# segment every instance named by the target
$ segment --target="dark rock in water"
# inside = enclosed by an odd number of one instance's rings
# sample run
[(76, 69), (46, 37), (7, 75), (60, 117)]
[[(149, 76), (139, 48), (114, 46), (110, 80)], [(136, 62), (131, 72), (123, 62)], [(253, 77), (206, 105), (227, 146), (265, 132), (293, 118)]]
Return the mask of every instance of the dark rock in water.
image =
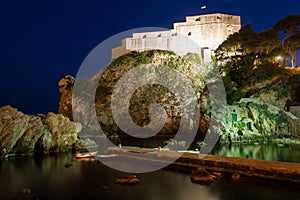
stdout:
[(88, 138), (84, 139), (80, 139), (80, 143), (81, 147), (87, 148), (88, 149), (93, 148), (97, 148), (98, 146), (96, 142), (95, 141)]
[(223, 177), (222, 173), (218, 172), (212, 172), (211, 174), (214, 178), (215, 180), (219, 180), (223, 178)]
[(67, 168), (71, 167), (73, 165), (70, 163), (65, 163), (64, 167)]
[(215, 181), (215, 177), (203, 168), (200, 167), (196, 169), (197, 170), (192, 171), (191, 177), (191, 181), (195, 183), (206, 185), (208, 185), (214, 182)]
[(24, 188), (20, 191), (19, 191), (17, 195), (13, 198), (11, 199), (14, 200), (32, 200), (32, 196), (31, 191), (29, 188)]
[(140, 180), (134, 175), (129, 175), (124, 178), (116, 179), (115, 183), (118, 184), (133, 185), (139, 184), (140, 182)]
[(0, 157), (16, 156), (31, 155), (35, 153), (45, 154), (55, 152), (66, 152), (72, 150), (77, 143), (79, 143), (78, 134), (81, 130), (81, 125), (70, 121), (69, 119), (59, 114), (49, 113), (45, 116), (40, 115), (36, 116), (24, 114), (11, 106), (4, 106), (0, 108)]
[(235, 173), (231, 175), (231, 179), (234, 181), (239, 181), (240, 179), (240, 174)]

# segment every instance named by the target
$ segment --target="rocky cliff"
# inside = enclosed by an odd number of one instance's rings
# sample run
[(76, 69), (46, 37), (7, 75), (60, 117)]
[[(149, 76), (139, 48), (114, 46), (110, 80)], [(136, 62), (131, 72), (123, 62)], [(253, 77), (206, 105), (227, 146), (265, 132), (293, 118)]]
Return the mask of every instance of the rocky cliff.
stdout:
[(262, 140), (270, 140), (287, 138), (296, 140), (300, 139), (299, 129), (300, 125), (299, 114), (298, 109), (299, 111), (300, 100), (299, 96), (300, 90), (300, 79), (299, 71), (294, 70), (284, 69), (286, 72), (281, 75), (275, 75), (259, 81), (254, 85), (248, 85), (246, 90), (248, 98), (243, 98), (237, 103), (233, 105), (228, 105), (226, 115), (227, 117), (224, 123), (224, 133), (221, 138), (221, 142), (256, 142)]
[(16, 156), (31, 155), (36, 153), (41, 154), (62, 152), (66, 152), (76, 148), (81, 143), (78, 139), (78, 134), (81, 129), (81, 125), (71, 121), (67, 118), (60, 114), (49, 113), (46, 115), (40, 115), (36, 116), (24, 114), (11, 106), (4, 106), (0, 108), (0, 157)]
[[(73, 99), (79, 106), (73, 108), (73, 112), (81, 113), (80, 118), (88, 124), (82, 126), (87, 127), (93, 131), (98, 131), (90, 122), (91, 116), (96, 112), (98, 122), (106, 135), (113, 138), (118, 137), (127, 137), (126, 142), (136, 141), (131, 145), (139, 145), (141, 141), (133, 137), (127, 136), (119, 127), (115, 121), (111, 108), (112, 96), (118, 82), (129, 71), (142, 64), (147, 64), (166, 65), (176, 70), (190, 80), (198, 100), (198, 105), (201, 109), (197, 141), (201, 141), (204, 137), (210, 124), (210, 117), (212, 113), (206, 112), (209, 107), (208, 91), (205, 86), (204, 79), (206, 72), (196, 68), (193, 64), (198, 61), (197, 57), (189, 55), (185, 57), (178, 56), (171, 52), (163, 51), (148, 51), (140, 53), (134, 52), (120, 57), (91, 79), (79, 80), (75, 81), (81, 85), (92, 85), (97, 88), (93, 93), (85, 90), (80, 91), (81, 96), (87, 97), (88, 100), (76, 97)], [(300, 126), (299, 119), (291, 113), (285, 111), (285, 107), (291, 105), (296, 105), (300, 102), (299, 93), (300, 90), (299, 75), (290, 73), (284, 75), (271, 77), (248, 87), (247, 94), (251, 98), (245, 99), (235, 105), (231, 105), (225, 106), (227, 118), (219, 120), (224, 125), (217, 128), (219, 133), (222, 135), (221, 142), (254, 142), (265, 139), (288, 138), (299, 139), (299, 135), (296, 128)], [(174, 95), (166, 88), (153, 84), (146, 84), (134, 91), (130, 99), (129, 113), (135, 124), (142, 126), (147, 126), (151, 121), (149, 114), (150, 107), (154, 104), (159, 104), (163, 106), (167, 115), (167, 119), (165, 124), (157, 136), (161, 136), (165, 140), (172, 138), (178, 129), (181, 122), (180, 113), (180, 107)], [(62, 78), (59, 83), (61, 95), (59, 112), (67, 117), (72, 118), (72, 90), (74, 87), (74, 78), (69, 75)], [(138, 80), (143, 73), (152, 74), (146, 71), (135, 77), (129, 78)], [(152, 76), (143, 79), (145, 84)], [(171, 77), (167, 77), (163, 82), (168, 82)], [(128, 89), (128, 85), (123, 85), (123, 90)], [(94, 107), (89, 106), (90, 102), (95, 103)], [(124, 105), (120, 110), (126, 109)], [(179, 84), (175, 81), (175, 85)]]
[[(128, 137), (118, 126), (114, 118), (111, 107), (112, 94), (121, 78), (129, 71), (137, 69), (137, 66), (150, 64), (156, 66), (167, 66), (182, 75), (186, 81), (190, 83), (194, 97), (199, 103), (201, 98), (206, 98), (202, 95), (205, 88), (204, 77), (208, 72), (203, 69), (197, 68), (196, 65), (199, 60), (196, 55), (188, 55), (185, 57), (181, 57), (171, 52), (154, 50), (139, 53), (135, 52), (122, 56), (114, 61), (102, 71), (91, 79), (76, 79), (77, 85), (96, 85), (96, 92), (90, 93), (85, 87), (79, 92), (81, 97), (75, 96), (73, 100), (77, 106), (73, 108), (73, 112), (75, 112), (80, 119), (84, 119), (83, 127), (95, 131), (93, 124), (89, 124), (91, 120), (89, 115), (95, 111), (97, 116), (97, 120), (105, 134), (110, 137), (115, 137), (116, 133), (120, 137)], [(181, 108), (178, 102), (184, 98), (179, 95), (180, 92), (178, 88), (182, 87), (182, 81), (178, 81), (180, 76), (175, 76), (172, 78), (166, 72), (164, 80), (161, 83), (165, 84), (165, 87), (158, 84), (146, 84), (153, 79), (153, 76), (159, 75), (158, 69), (154, 72), (146, 68), (138, 75), (127, 80), (129, 82), (134, 79), (143, 83), (141, 87), (137, 88), (132, 95), (130, 99), (129, 113), (134, 123), (140, 126), (147, 126), (151, 121), (149, 114), (150, 107), (154, 104), (162, 105), (167, 115), (165, 124), (156, 136), (162, 138), (161, 143), (169, 138), (173, 137), (180, 126), (181, 120)], [(59, 83), (61, 95), (59, 112), (65, 116), (71, 118), (72, 106), (71, 92), (74, 87), (74, 79), (69, 76), (64, 76)], [(198, 131), (205, 133), (209, 124), (207, 118), (204, 117), (204, 113), (202, 113), (200, 122), (191, 120), (189, 124), (196, 126), (200, 124)], [(166, 86), (169, 83), (177, 92), (170, 92)], [(95, 102), (94, 111), (90, 110), (89, 102)], [(126, 82), (122, 89), (130, 89), (131, 85)], [(190, 103), (189, 97), (185, 97), (188, 106)], [(124, 107), (119, 107), (120, 110), (128, 109)], [(191, 116), (197, 113), (191, 112)], [(132, 141), (136, 138), (131, 139), (126, 141)], [(95, 77), (100, 75), (102, 77)], [(179, 99), (175, 97), (177, 95)]]
[[(105, 125), (105, 130), (109, 134), (113, 134), (112, 130), (117, 130), (118, 132), (122, 132), (114, 121), (114, 117), (110, 107), (112, 100), (112, 92), (120, 93), (122, 91), (117, 91), (116, 86), (118, 82), (128, 72), (133, 69), (136, 69), (136, 66), (150, 63), (156, 66), (163, 65), (170, 67), (176, 70), (185, 77), (191, 84), (194, 80), (194, 87), (197, 83), (199, 87), (195, 88), (194, 95), (201, 92), (205, 85), (198, 79), (193, 78), (197, 75), (197, 68), (185, 59), (170, 52), (162, 51), (148, 51), (150, 52), (138, 53), (134, 53), (123, 56), (111, 63), (104, 71), (99, 81), (99, 85), (96, 92), (96, 102), (95, 106), (99, 122)], [(143, 67), (143, 71), (136, 76), (132, 77), (137, 82), (143, 83), (140, 87), (136, 89), (130, 98), (130, 104), (129, 111), (132, 118), (137, 125), (145, 126), (151, 122), (149, 115), (150, 107), (154, 104), (158, 104), (163, 106), (167, 115), (167, 121), (158, 135), (174, 135), (178, 129), (181, 122), (181, 108), (179, 104), (181, 99), (176, 99), (181, 91), (177, 90), (173, 93), (165, 85), (172, 85), (173, 88), (178, 88), (182, 87), (182, 82), (177, 81), (178, 77), (173, 77), (169, 71), (164, 74), (165, 78), (162, 80), (161, 85), (155, 84), (148, 84), (155, 76), (159, 76), (157, 69), (154, 73), (150, 68)], [(127, 81), (121, 90), (128, 89), (133, 86), (129, 83), (132, 80), (127, 80)], [(119, 111), (123, 110), (128, 108), (119, 107)], [(181, 97), (184, 98), (191, 98), (189, 97)]]
[(228, 105), (226, 109), (226, 120), (224, 124), (224, 132), (221, 137), (221, 142), (224, 143), (238, 142), (247, 143), (252, 143), (264, 141), (268, 140), (270, 141), (274, 141), (277, 139), (283, 139), (287, 138), (295, 140), (300, 140), (300, 136), (299, 132), (300, 122), (299, 118), (292, 113), (284, 110), (279, 107), (273, 105), (268, 103), (263, 102), (253, 98), (245, 98), (235, 105)]
[(73, 120), (72, 107), (72, 93), (75, 80), (75, 78), (70, 75), (67, 75), (61, 79), (58, 84), (59, 88), (59, 92), (61, 93), (61, 97), (60, 97), (58, 113), (64, 115), (64, 116), (69, 118), (69, 119)]

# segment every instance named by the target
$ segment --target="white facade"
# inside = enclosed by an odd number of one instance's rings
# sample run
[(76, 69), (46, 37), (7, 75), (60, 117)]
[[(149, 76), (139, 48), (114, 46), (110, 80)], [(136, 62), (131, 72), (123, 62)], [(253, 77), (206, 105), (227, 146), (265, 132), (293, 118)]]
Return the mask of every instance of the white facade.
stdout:
[(122, 45), (113, 49), (112, 50), (112, 59), (115, 59), (124, 54), (131, 51), (137, 51), (139, 52), (147, 50), (154, 50), (156, 49), (173, 51), (180, 55), (184, 55), (188, 53), (199, 53), (204, 61), (209, 61), (212, 52), (231, 34), (240, 30), (241, 24), (240, 16), (221, 14), (215, 13), (217, 14), (209, 14), (194, 16), (186, 16), (186, 22), (182, 22), (174, 23), (174, 28), (169, 31), (134, 33), (132, 38), (127, 38), (122, 40)]

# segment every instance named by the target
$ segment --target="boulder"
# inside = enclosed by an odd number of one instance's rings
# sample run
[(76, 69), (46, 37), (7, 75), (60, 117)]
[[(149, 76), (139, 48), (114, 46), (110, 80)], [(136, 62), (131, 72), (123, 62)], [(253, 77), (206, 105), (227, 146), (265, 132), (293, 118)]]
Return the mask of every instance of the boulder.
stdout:
[(31, 117), (20, 112), (16, 109), (9, 106), (4, 106), (0, 108), (0, 153), (1, 157), (8, 157), (8, 155), (12, 153), (12, 149), (16, 146), (18, 142), (22, 137), (26, 131), (30, 121)]
[(30, 119), (28, 125), (26, 129), (19, 140), (17, 142), (13, 149), (9, 152), (16, 155), (28, 155), (33, 154), (36, 146), (36, 144), (43, 135), (48, 134), (49, 134), (49, 132), (47, 128), (43, 123), (40, 117), (32, 116), (30, 116)]
[(23, 188), (23, 189), (19, 191), (17, 195), (12, 199), (14, 200), (31, 200), (32, 198), (31, 190), (28, 188)]
[(133, 185), (139, 184), (140, 183), (140, 179), (138, 179), (136, 175), (129, 175), (123, 178), (116, 179), (115, 182), (117, 184)]
[(51, 113), (48, 113), (43, 121), (44, 123), (47, 127), (50, 133), (52, 138), (52, 142), (50, 147), (50, 151), (53, 152), (66, 152), (71, 150), (78, 141), (78, 134), (81, 130), (81, 125), (77, 123), (72, 122), (69, 118), (65, 117), (61, 114), (56, 114), (49, 112)]
[(71, 121), (67, 118), (60, 114), (48, 113), (46, 116), (42, 115), (27, 115), (10, 106), (4, 106), (0, 108), (0, 156), (2, 157), (14, 156), (31, 155), (35, 153), (46, 154), (44, 153), (61, 152), (66, 152), (71, 150), (79, 143), (78, 134), (81, 130), (81, 125)]
[(240, 174), (236, 173), (233, 173), (231, 176), (231, 180), (232, 180), (236, 182), (240, 180)]
[(208, 185), (214, 182), (216, 178), (215, 176), (211, 174), (203, 168), (200, 167), (192, 171), (191, 177), (190, 177), (192, 182), (205, 185)]
[(73, 165), (70, 163), (65, 163), (64, 167), (67, 168), (71, 167)]

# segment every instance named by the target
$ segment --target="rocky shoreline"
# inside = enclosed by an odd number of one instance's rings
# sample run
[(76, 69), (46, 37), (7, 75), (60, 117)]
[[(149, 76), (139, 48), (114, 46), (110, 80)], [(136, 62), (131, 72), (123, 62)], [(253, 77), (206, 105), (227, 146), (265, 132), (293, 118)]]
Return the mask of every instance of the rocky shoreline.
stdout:
[[(10, 106), (4, 106), (0, 108), (0, 157), (31, 155), (37, 153), (44, 154), (58, 152), (65, 152), (78, 149), (86, 145), (86, 142), (80, 140), (78, 136), (79, 132), (98, 132), (99, 123), (106, 136), (125, 145), (136, 145), (125, 143), (135, 141), (136, 137), (130, 137), (116, 124), (111, 108), (112, 91), (119, 79), (128, 71), (133, 69), (138, 65), (151, 63), (155, 65), (165, 64), (172, 67), (190, 79), (196, 94), (200, 111), (198, 120), (190, 119), (188, 127), (196, 127), (197, 134), (194, 143), (205, 145), (204, 139), (209, 131), (220, 135), (219, 143), (226, 145), (236, 143), (262, 143), (269, 141), (289, 143), (295, 141), (300, 141), (299, 129), (300, 125), (300, 108), (286, 103), (291, 96), (290, 92), (285, 92), (282, 98), (278, 93), (290, 83), (294, 83), (296, 92), (298, 85), (292, 81), (278, 79), (273, 86), (274, 79), (260, 83), (259, 88), (266, 88), (258, 93), (247, 98), (243, 98), (234, 105), (222, 105), (222, 112), (213, 112), (209, 107), (207, 90), (203, 81), (208, 72), (203, 73), (203, 78), (194, 74), (199, 74), (199, 70), (191, 60), (191, 56), (181, 57), (167, 51), (147, 51), (142, 53), (132, 52), (117, 59), (108, 66), (103, 72), (102, 77), (98, 80), (98, 74), (91, 79), (77, 79), (81, 85), (91, 85), (97, 88), (95, 93), (90, 92), (84, 87), (79, 92), (80, 96), (74, 96), (75, 78), (69, 75), (62, 78), (58, 83), (61, 96), (59, 103), (58, 114), (50, 113), (43, 115), (27, 115)], [(163, 105), (167, 114), (165, 126), (156, 134), (157, 140), (151, 147), (163, 146), (165, 142), (173, 138), (181, 124), (180, 106), (169, 91), (154, 84), (153, 86), (141, 87), (141, 91), (135, 92), (131, 99), (130, 113), (136, 125), (144, 126), (150, 123), (149, 109), (153, 103)], [(208, 131), (212, 116), (218, 121), (218, 125)], [(77, 114), (86, 124), (73, 122), (73, 113)], [(96, 105), (91, 108), (87, 102), (93, 101)], [(94, 111), (97, 116), (97, 120), (92, 120)], [(152, 88), (156, 92), (149, 92)], [(91, 143), (96, 146), (95, 142), (89, 141)], [(180, 138), (176, 143), (181, 143)], [(142, 141), (138, 141), (139, 146)], [(175, 82), (178, 87), (179, 83)]]
[(0, 157), (5, 158), (13, 156), (24, 156), (36, 154), (43, 154), (67, 152), (80, 148), (81, 142), (78, 137), (78, 134), (81, 130), (81, 125), (73, 122), (68, 118), (60, 114), (49, 113), (46, 115), (27, 115), (8, 105), (0, 108)]

